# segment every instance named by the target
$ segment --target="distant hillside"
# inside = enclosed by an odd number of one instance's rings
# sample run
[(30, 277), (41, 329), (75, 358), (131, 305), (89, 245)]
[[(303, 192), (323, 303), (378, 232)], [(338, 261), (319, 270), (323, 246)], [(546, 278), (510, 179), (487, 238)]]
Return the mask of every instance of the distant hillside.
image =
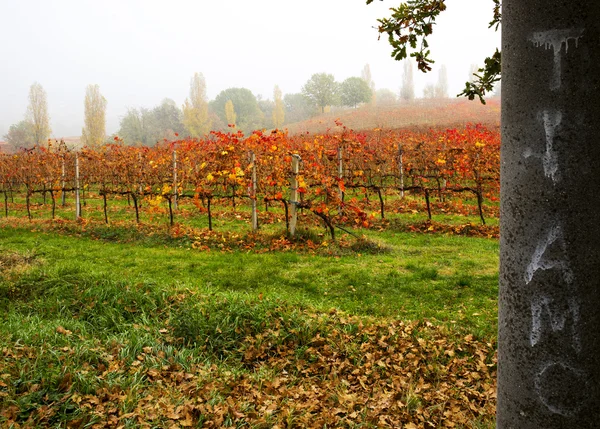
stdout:
[[(68, 148), (73, 149), (77, 149), (81, 147), (80, 141), (81, 137), (77, 136), (71, 136), (73, 137), (53, 138), (49, 139), (53, 142), (58, 141), (64, 141)], [(0, 153), (11, 153), (15, 150), (5, 141), (0, 141)]]
[(320, 115), (309, 120), (291, 124), (285, 126), (292, 135), (304, 132), (319, 133), (335, 128), (335, 120), (339, 119), (346, 127), (356, 130), (362, 130), (378, 128), (391, 129), (419, 126), (451, 127), (471, 123), (480, 123), (488, 125), (500, 125), (500, 99), (490, 99), (485, 106), (478, 101), (471, 101), (463, 99), (455, 100), (419, 100), (413, 102), (379, 107), (366, 106), (356, 109), (337, 110), (331, 113)]
[(50, 139), (53, 143), (55, 142), (59, 142), (64, 141), (64, 142), (69, 149), (80, 149), (82, 145), (81, 144), (80, 139), (81, 141), (81, 136), (71, 136), (69, 137), (52, 138)]
[(60, 140), (64, 141), (66, 145), (70, 148), (78, 148), (81, 146), (80, 139), (81, 141), (81, 136), (74, 136), (70, 137), (63, 137), (62, 139), (58, 139), (60, 142)]

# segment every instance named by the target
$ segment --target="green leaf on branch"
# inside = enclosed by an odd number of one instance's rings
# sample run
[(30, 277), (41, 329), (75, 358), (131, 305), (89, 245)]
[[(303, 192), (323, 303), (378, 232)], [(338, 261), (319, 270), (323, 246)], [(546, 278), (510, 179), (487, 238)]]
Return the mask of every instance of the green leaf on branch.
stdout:
[[(403, 60), (409, 56), (415, 59), (419, 70), (423, 72), (431, 71), (434, 61), (430, 56), (427, 39), (433, 32), (433, 27), (437, 18), (442, 11), (446, 10), (445, 0), (409, 0), (401, 3), (397, 8), (391, 8), (391, 17), (378, 19), (380, 36), (385, 33), (392, 48), (392, 57), (396, 60)], [(472, 100), (477, 96), (481, 102), (485, 104), (484, 96), (493, 90), (494, 84), (500, 80), (501, 64), (501, 53), (497, 50), (492, 56), (485, 59), (485, 67), (478, 69), (475, 81), (465, 83), (465, 89), (457, 96), (465, 96)], [(493, 19), (488, 25), (498, 30), (501, 21), (501, 0), (491, 0), (494, 2)], [(371, 4), (374, 0), (366, 0), (367, 5)], [(410, 53), (408, 47), (413, 51)]]
[[(391, 8), (392, 14), (391, 18), (383, 18), (378, 20), (379, 24), (378, 32), (388, 34), (388, 40), (392, 48), (392, 57), (398, 61), (408, 57), (407, 43), (413, 51), (409, 54), (417, 61), (418, 70), (426, 72), (431, 70), (431, 66), (434, 62), (429, 56), (428, 44), (426, 38), (433, 33), (433, 26), (439, 13), (446, 9), (445, 0), (410, 0), (405, 3), (401, 3), (397, 8)], [(367, 0), (368, 5), (374, 0)]]
[(493, 20), (489, 23), (489, 28), (495, 27), (494, 31), (497, 31), (501, 22), (501, 1), (499, 0), (493, 0), (494, 4), (493, 16)]
[(461, 93), (457, 96), (464, 96), (472, 100), (477, 96), (481, 102), (481, 103), (486, 104), (484, 96), (493, 90), (495, 83), (501, 80), (501, 54), (497, 48), (492, 57), (485, 58), (485, 64), (483, 68), (478, 69), (478, 73), (473, 75), (477, 78), (472, 82), (466, 82), (465, 87)]

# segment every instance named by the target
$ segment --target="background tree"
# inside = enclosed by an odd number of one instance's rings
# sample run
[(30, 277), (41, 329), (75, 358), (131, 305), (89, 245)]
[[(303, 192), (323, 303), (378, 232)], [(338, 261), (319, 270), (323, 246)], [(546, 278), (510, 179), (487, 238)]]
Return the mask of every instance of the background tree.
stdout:
[(391, 105), (397, 103), (397, 98), (395, 92), (387, 88), (383, 88), (376, 91), (377, 92), (376, 99), (376, 103), (378, 106)]
[(3, 136), (13, 151), (23, 148), (26, 149), (30, 148), (35, 145), (35, 140), (33, 124), (27, 120), (23, 120), (18, 123), (11, 125), (7, 134)]
[(107, 102), (105, 98), (100, 94), (99, 85), (90, 85), (86, 89), (86, 93), (84, 103), (84, 126), (82, 130), (82, 136), (81, 141), (83, 145), (90, 147), (98, 147), (105, 143), (106, 135), (106, 110)]
[(478, 68), (477, 64), (471, 64), (469, 67), (468, 76), (468, 80), (466, 80), (472, 84), (475, 83), (475, 82), (477, 78), (476, 74), (478, 73)]
[(183, 124), (188, 134), (192, 137), (199, 138), (209, 133), (211, 127), (211, 123), (209, 115), (206, 93), (206, 83), (203, 74), (196, 72), (190, 82), (190, 87), (189, 98), (185, 100), (183, 107)]
[(177, 134), (182, 135), (185, 131), (182, 121), (182, 112), (173, 100), (166, 98), (160, 104), (152, 109), (144, 108), (137, 109), (135, 108), (129, 109), (126, 115), (121, 118), (118, 134), (127, 144), (136, 145), (152, 146), (158, 142), (164, 140), (173, 140), (177, 139)]
[(155, 141), (159, 141), (164, 139), (173, 140), (177, 138), (176, 134), (181, 135), (186, 131), (182, 121), (184, 115), (177, 105), (174, 100), (168, 98), (164, 98), (160, 105), (156, 107), (152, 110), (149, 124), (150, 128), (150, 134)]
[(48, 110), (47, 99), (47, 95), (41, 84), (36, 82), (31, 85), (29, 93), (29, 103), (26, 118), (26, 120), (33, 125), (33, 133), (34, 143), (40, 145), (45, 143), (50, 136), (51, 130), (49, 123), (50, 120)]
[(118, 134), (127, 144), (132, 145), (140, 144), (145, 146), (148, 145), (151, 140), (150, 136), (149, 123), (151, 114), (149, 110), (144, 108), (139, 109), (135, 108), (129, 108), (126, 115), (121, 118)]
[(311, 76), (311, 77), (302, 88), (302, 94), (306, 96), (313, 104), (320, 108), (322, 113), (326, 112), (324, 107), (337, 104), (338, 96), (338, 86), (333, 75), (324, 73), (318, 73)]
[(493, 97), (501, 97), (501, 81), (497, 81), (494, 86), (493, 89)]
[(231, 100), (228, 100), (225, 105), (225, 115), (228, 125), (236, 126), (236, 123), (237, 117), (233, 103)]
[(400, 91), (400, 98), (405, 101), (410, 101), (414, 100), (415, 96), (414, 84), (412, 63), (407, 60), (403, 60), (403, 72), (402, 85)]
[(225, 104), (230, 100), (235, 107), (236, 119), (236, 126), (240, 129), (246, 132), (262, 128), (264, 116), (258, 105), (258, 101), (254, 94), (249, 90), (245, 88), (229, 88), (220, 92), (217, 96), (210, 104), (211, 109), (220, 117), (223, 122), (227, 124), (228, 120), (225, 113)]
[(371, 101), (373, 96), (373, 93), (369, 85), (363, 78), (355, 77), (350, 77), (343, 81), (340, 87), (339, 94), (340, 92), (340, 98), (342, 105), (356, 108), (357, 105), (361, 103), (367, 103)]
[(373, 81), (371, 72), (369, 64), (366, 64), (363, 69), (361, 73), (361, 77), (368, 85), (372, 93), (372, 100), (371, 100), (375, 105), (376, 101), (376, 97), (375, 82)]
[(447, 69), (445, 65), (441, 65), (438, 76), (438, 81), (435, 87), (435, 98), (441, 99), (444, 98), (448, 98), (448, 84)]
[(293, 123), (302, 121), (310, 118), (318, 114), (318, 108), (312, 103), (313, 102), (301, 93), (294, 93), (290, 94), (286, 94), (283, 99), (283, 103), (285, 108), (287, 123)]
[(261, 111), (262, 121), (258, 128), (273, 128), (273, 113), (275, 106), (274, 100), (268, 99), (263, 99), (260, 93), (257, 97), (257, 101), (260, 111)]
[(273, 123), (274, 128), (281, 128), (284, 122), (285, 118), (285, 112), (284, 105), (282, 97), (282, 92), (279, 87), (275, 84), (273, 96), (274, 102), (274, 108), (272, 113)]
[(423, 92), (423, 98), (427, 99), (431, 99), (435, 98), (436, 94), (436, 87), (434, 84), (430, 83), (424, 87)]

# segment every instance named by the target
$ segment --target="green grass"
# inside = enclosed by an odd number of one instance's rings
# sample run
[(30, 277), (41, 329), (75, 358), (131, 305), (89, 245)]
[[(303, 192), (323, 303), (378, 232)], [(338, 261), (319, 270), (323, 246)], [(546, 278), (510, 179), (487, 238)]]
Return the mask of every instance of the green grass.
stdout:
[[(117, 279), (128, 284), (146, 283), (159, 285), (166, 292), (191, 290), (206, 294), (262, 296), (295, 304), (307, 305), (321, 311), (335, 308), (350, 314), (438, 321), (455, 324), (479, 335), (494, 335), (497, 287), (497, 241), (485, 239), (431, 235), (378, 233), (378, 239), (391, 249), (388, 253), (374, 255), (354, 253), (338, 256), (325, 256), (282, 252), (261, 254), (237, 252), (232, 253), (198, 252), (188, 248), (162, 247), (115, 243), (44, 233), (5, 229), (0, 231), (1, 251), (34, 251), (44, 259), (44, 265), (35, 269), (31, 276), (60, 279), (83, 275), (106, 279)], [(24, 283), (20, 288), (32, 287)]]
[[(65, 427), (67, 421), (87, 428), (105, 421), (89, 407), (80, 406), (93, 395), (118, 404), (119, 417), (143, 410), (143, 399), (159, 388), (153, 371), (159, 372), (166, 385), (181, 376), (173, 402), (182, 401), (186, 389), (200, 393), (220, 405), (239, 382), (249, 379), (261, 387), (281, 377), (281, 368), (258, 364), (278, 355), (314, 366), (323, 352), (315, 349), (315, 338), (334, 338), (338, 330), (355, 339), (349, 342), (335, 342), (335, 347), (357, 365), (364, 363), (361, 341), (370, 341), (361, 324), (373, 322), (387, 324), (386, 320), (421, 321), (444, 326), (453, 342), (470, 333), (485, 344), (495, 342), (498, 242), (489, 239), (454, 236), (365, 231), (367, 238), (350, 249), (329, 245), (324, 252), (201, 252), (178, 240), (145, 239), (136, 235), (135, 228), (109, 231), (98, 239), (9, 227), (0, 229), (0, 352), (0, 409), (9, 410), (0, 415), (0, 421), (32, 422), (32, 427)], [(491, 416), (477, 416), (469, 427), (489, 427)], [(288, 388), (302, 383), (303, 373), (290, 367), (286, 371), (295, 377)], [(406, 401), (412, 413), (422, 405), (416, 397)], [(139, 420), (123, 418), (124, 427), (139, 427)], [(152, 420), (155, 427), (168, 426), (165, 416)], [(209, 415), (195, 410), (194, 418), (198, 425)], [(188, 373), (193, 375), (193, 385), (184, 385)], [(38, 410), (50, 410), (45, 417)], [(367, 422), (361, 427), (376, 427)]]

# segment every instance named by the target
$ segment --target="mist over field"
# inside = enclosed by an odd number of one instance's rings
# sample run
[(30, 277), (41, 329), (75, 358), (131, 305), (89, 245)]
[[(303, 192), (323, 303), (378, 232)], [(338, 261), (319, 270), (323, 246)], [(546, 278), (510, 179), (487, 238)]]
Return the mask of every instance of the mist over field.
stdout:
[[(264, 100), (273, 99), (273, 87), (278, 84), (283, 94), (299, 93), (303, 85), (315, 73), (332, 73), (339, 82), (351, 76), (359, 76), (364, 66), (369, 63), (376, 89), (388, 88), (398, 94), (402, 77), (402, 64), (389, 57), (391, 50), (384, 37), (378, 41), (377, 19), (388, 15), (395, 2), (375, 2), (368, 6), (362, 1), (350, 2), (339, 0), (325, 2), (314, 0), (297, 3), (268, 0), (259, 1), (201, 2), (118, 1), (94, 2), (71, 0), (47, 1), (27, 0), (0, 3), (0, 14), (2, 18), (0, 55), (5, 60), (0, 70), (0, 141), (10, 126), (21, 121), (27, 109), (29, 87), (38, 81), (47, 93), (51, 129), (53, 138), (81, 135), (84, 117), (84, 98), (87, 85), (97, 84), (107, 101), (106, 130), (108, 135), (118, 131), (120, 121), (129, 108), (153, 108), (169, 97), (180, 109), (188, 94), (190, 79), (197, 71), (205, 75), (207, 100), (212, 100), (224, 89), (242, 86)], [(421, 97), (425, 86), (436, 81), (441, 65), (447, 66), (450, 98), (461, 91), (472, 64), (482, 64), (483, 59), (491, 54), (499, 42), (499, 34), (487, 28), (493, 6), (479, 0), (454, 0), (442, 15), (431, 39), (431, 50), (436, 61), (433, 71), (427, 75), (414, 71), (416, 97)]]

